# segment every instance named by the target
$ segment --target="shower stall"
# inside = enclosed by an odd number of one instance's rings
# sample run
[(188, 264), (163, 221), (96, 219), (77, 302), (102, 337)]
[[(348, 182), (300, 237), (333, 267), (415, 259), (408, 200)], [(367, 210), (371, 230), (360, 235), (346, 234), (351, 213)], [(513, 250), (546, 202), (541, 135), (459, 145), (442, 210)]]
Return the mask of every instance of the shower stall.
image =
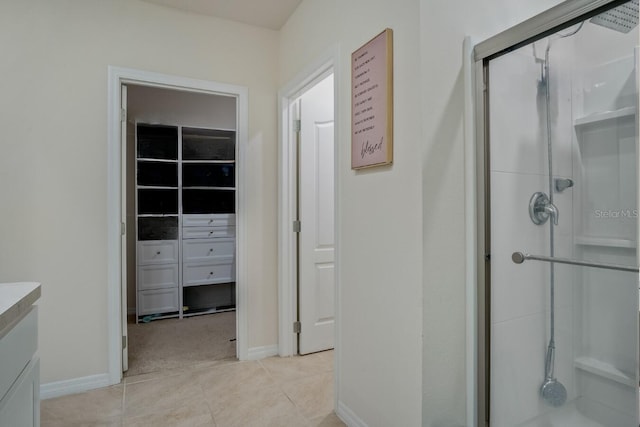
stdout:
[(569, 0), (474, 47), (476, 78), (476, 153), (478, 160), (478, 316), (478, 425), (496, 427), (528, 426), (597, 427), (639, 426), (639, 393), (638, 156), (638, 69), (639, 63), (638, 1)]

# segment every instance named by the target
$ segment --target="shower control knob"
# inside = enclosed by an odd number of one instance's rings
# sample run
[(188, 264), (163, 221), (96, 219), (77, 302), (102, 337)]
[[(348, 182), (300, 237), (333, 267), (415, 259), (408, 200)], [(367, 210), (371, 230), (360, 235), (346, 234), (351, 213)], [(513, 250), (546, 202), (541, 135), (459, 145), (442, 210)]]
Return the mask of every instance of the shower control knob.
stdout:
[(554, 225), (558, 225), (559, 212), (557, 208), (546, 194), (542, 192), (535, 192), (530, 200), (529, 207), (529, 212), (532, 222), (537, 225), (541, 225), (547, 222), (550, 217)]

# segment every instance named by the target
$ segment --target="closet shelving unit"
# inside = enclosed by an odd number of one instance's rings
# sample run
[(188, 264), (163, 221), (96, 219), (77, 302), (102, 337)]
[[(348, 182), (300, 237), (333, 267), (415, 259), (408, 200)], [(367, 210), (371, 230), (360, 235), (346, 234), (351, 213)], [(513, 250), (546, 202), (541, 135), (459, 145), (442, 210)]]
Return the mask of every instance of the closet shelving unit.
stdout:
[(236, 132), (232, 130), (208, 129), (178, 126), (140, 124), (136, 124), (136, 163), (137, 287), (136, 319), (145, 321), (170, 317), (185, 317), (235, 309), (235, 211), (236, 201), (235, 140)]

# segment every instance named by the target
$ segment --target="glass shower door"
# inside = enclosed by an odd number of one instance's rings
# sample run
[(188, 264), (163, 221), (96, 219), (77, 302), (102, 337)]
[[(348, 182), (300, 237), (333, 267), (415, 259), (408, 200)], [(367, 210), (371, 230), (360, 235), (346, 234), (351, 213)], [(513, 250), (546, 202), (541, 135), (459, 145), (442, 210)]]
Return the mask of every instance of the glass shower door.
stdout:
[[(638, 179), (637, 2), (630, 2), (488, 61), (488, 197), (491, 243), (489, 325), (489, 418), (491, 427), (536, 426), (590, 427), (638, 426), (638, 337)], [(625, 26), (611, 21), (612, 12), (636, 13)]]

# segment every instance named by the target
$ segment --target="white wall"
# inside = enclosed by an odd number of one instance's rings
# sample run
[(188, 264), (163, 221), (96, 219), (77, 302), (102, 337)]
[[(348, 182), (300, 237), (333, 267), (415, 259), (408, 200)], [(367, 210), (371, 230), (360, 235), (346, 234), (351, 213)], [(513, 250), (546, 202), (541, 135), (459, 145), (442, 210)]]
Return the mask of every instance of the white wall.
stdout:
[(197, 16), (133, 0), (100, 0), (34, 1), (8, 0), (0, 3), (0, 39), (5, 40), (0, 67), (0, 121), (3, 131), (0, 165), (0, 237), (0, 282), (34, 280), (42, 282), (43, 290), (40, 302), (40, 351), (43, 383), (107, 373), (107, 159), (107, 66), (113, 65), (245, 86), (249, 88), (249, 141), (246, 151), (249, 260), (248, 347), (273, 345), (277, 342), (276, 231), (276, 147), (277, 33), (227, 21)]
[[(419, 80), (419, 49), (418, 4), (416, 0), (389, 1), (375, 0), (341, 1), (305, 0), (282, 30), (280, 54), (280, 82), (281, 86), (337, 43), (340, 51), (336, 80), (339, 88), (336, 117), (338, 129), (337, 150), (338, 162), (338, 247), (340, 308), (338, 313), (339, 331), (339, 402), (369, 426), (420, 425), (421, 363), (421, 233), (420, 154), (421, 150), (419, 100), (416, 84)], [(394, 161), (392, 166), (357, 172), (350, 169), (350, 54), (381, 31), (390, 26), (394, 32), (394, 100), (395, 104)]]

